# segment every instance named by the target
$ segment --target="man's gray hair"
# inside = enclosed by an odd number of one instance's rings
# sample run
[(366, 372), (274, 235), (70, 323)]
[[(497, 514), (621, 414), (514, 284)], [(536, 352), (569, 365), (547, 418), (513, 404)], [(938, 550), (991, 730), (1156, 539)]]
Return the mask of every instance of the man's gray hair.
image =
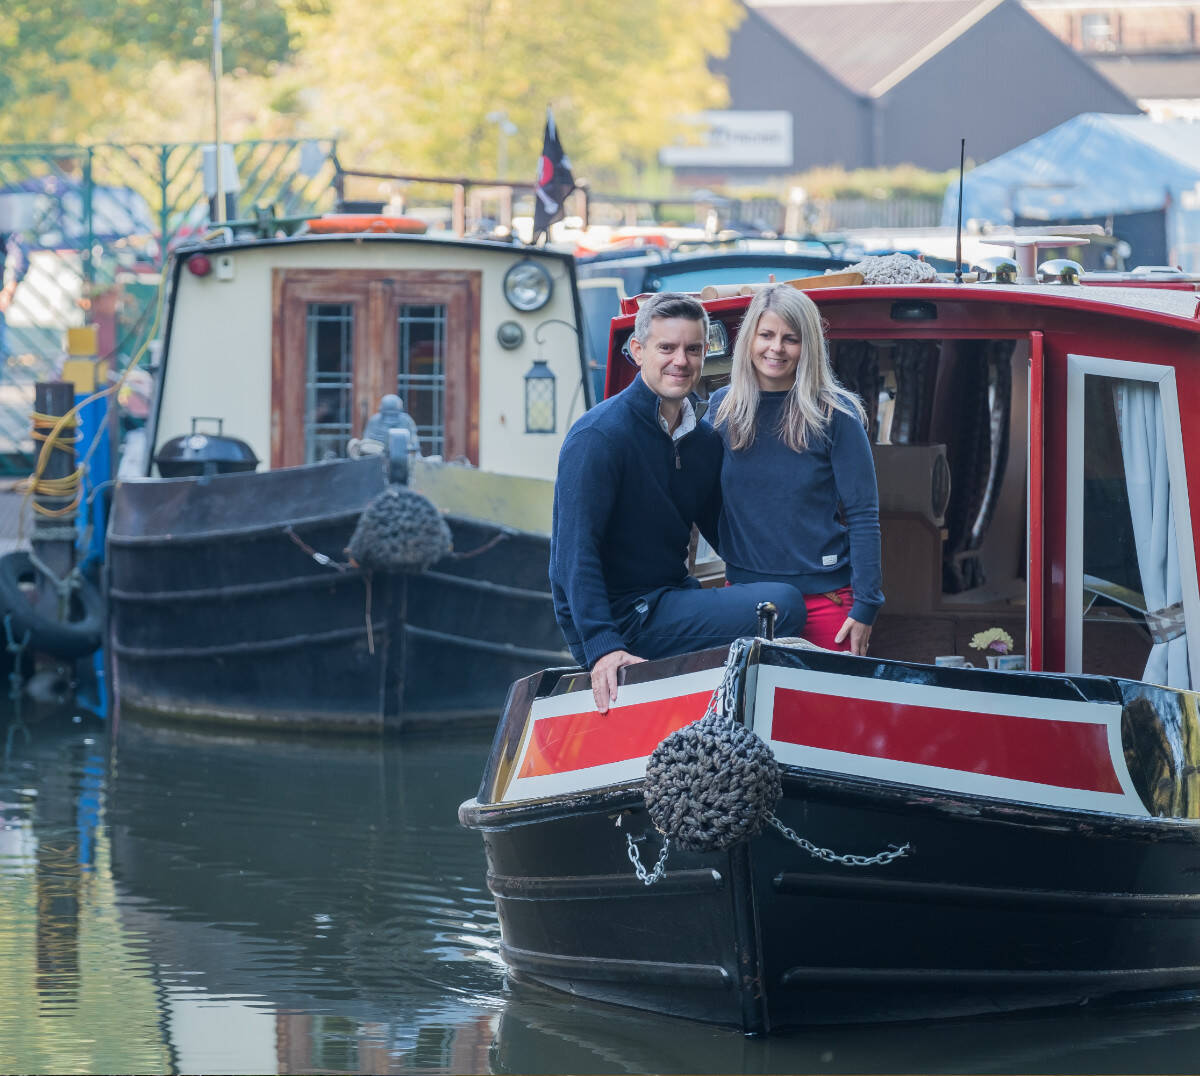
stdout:
[(703, 327), (704, 339), (707, 340), (709, 324), (708, 314), (701, 302), (693, 296), (684, 293), (665, 292), (654, 294), (642, 303), (637, 313), (632, 336), (641, 344), (645, 344), (650, 334), (652, 320), (681, 318), (701, 322)]

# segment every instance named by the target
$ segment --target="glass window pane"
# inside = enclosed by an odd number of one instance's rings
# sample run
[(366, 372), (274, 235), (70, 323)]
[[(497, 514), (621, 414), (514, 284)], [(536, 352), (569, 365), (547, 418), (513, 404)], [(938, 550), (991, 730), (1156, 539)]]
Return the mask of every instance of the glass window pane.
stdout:
[(312, 303), (308, 305), (306, 321), (306, 360), (305, 453), (306, 462), (345, 457), (347, 444), (351, 434), (353, 365), (352, 358), (353, 330), (353, 304)]
[(1165, 429), (1158, 383), (1088, 375), (1084, 383), (1083, 595), (1082, 672), (1126, 676), (1175, 687), (1190, 687), (1178, 552), (1167, 462), (1167, 437), (1179, 434)]
[(442, 305), (403, 305), (398, 308), (398, 376), (397, 391), (405, 409), (416, 422), (422, 455), (440, 455), (444, 454), (446, 318), (446, 307)]

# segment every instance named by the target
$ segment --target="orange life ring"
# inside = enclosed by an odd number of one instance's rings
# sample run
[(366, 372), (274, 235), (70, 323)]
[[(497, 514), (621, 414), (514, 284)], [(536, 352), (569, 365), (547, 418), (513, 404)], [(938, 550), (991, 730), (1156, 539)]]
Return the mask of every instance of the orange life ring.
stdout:
[(342, 214), (333, 213), (309, 219), (307, 223), (310, 233), (321, 234), (364, 232), (421, 234), (426, 231), (426, 223), (418, 218), (372, 214)]

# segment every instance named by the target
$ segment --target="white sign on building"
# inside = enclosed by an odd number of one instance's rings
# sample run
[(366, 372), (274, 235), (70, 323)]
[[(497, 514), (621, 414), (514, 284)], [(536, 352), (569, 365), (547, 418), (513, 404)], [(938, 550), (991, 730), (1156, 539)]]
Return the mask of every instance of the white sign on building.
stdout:
[(695, 127), (693, 139), (686, 144), (679, 144), (663, 148), (660, 152), (660, 163), (672, 167), (793, 167), (793, 116), (788, 111), (709, 111), (688, 118), (687, 122)]

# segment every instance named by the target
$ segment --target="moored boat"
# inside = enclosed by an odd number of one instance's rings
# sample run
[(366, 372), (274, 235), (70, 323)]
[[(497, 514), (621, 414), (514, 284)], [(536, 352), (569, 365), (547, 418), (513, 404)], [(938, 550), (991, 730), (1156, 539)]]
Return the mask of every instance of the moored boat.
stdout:
[[(482, 831), (511, 974), (586, 997), (765, 1033), (793, 1024), (940, 1017), (1200, 988), (1200, 894), (1193, 875), (1200, 850), (1198, 649), (1188, 639), (1200, 626), (1190, 485), (1200, 459), (1200, 435), (1179, 422), (1200, 389), (1197, 285), (1183, 277), (1156, 287), (1109, 278), (1099, 285), (952, 281), (814, 289), (840, 378), (865, 399), (879, 478), (886, 602), (864, 659), (752, 633), (734, 647), (630, 666), (610, 713), (595, 714), (586, 672), (549, 669), (513, 684), (477, 797), (460, 807), (460, 821)], [(722, 829), (722, 817), (762, 791), (721, 785), (718, 765), (691, 786), (674, 760), (710, 758), (707, 738), (764, 745), (781, 783), (750, 827), (701, 840), (656, 807), (674, 795), (677, 814)], [(613, 323), (607, 392), (619, 391), (635, 371), (620, 355), (637, 302)], [(735, 296), (705, 304), (731, 343), (749, 299)], [(983, 668), (970, 646), (1007, 632), (1013, 652)], [(717, 387), (729, 364), (714, 354), (704, 388)], [(1042, 271), (1056, 281), (1079, 278), (1059, 264)]]
[[(577, 292), (570, 256), (494, 242), (444, 239), (380, 230), (337, 218), (309, 234), (243, 236), (224, 231), (214, 240), (176, 250), (165, 304), (156, 393), (140, 473), (117, 484), (107, 540), (108, 644), (115, 701), (146, 715), (292, 727), (380, 730), (492, 718), (510, 680), (565, 657), (546, 578), (552, 478), (558, 445), (571, 419), (591, 402), (591, 386), (581, 351)], [(408, 569), (378, 570), (346, 554), (361, 514), (405, 471), (409, 489), (443, 515), (452, 548)], [(387, 441), (391, 426), (411, 435), (390, 476)]]

